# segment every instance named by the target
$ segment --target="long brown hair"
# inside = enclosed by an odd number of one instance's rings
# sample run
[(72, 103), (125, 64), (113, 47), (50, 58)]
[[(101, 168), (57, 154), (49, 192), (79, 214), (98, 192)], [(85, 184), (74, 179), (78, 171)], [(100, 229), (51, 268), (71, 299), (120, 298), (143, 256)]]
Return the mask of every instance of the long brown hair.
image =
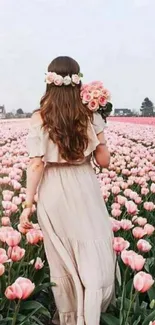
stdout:
[[(80, 96), (81, 82), (80, 84), (75, 86), (69, 85), (56, 86), (53, 84), (47, 84), (46, 93), (42, 98), (40, 104), (40, 111), (43, 122), (43, 127), (47, 129), (51, 140), (58, 145), (59, 150), (61, 157), (67, 161), (67, 162), (71, 161), (82, 160), (84, 157), (84, 152), (88, 145), (88, 138), (87, 131), (89, 120), (92, 118), (91, 113), (82, 103)], [(63, 77), (69, 75), (70, 77), (74, 74), (78, 74), (80, 70), (79, 64), (73, 59), (69, 57), (62, 56), (58, 57), (51, 62), (48, 68), (48, 72), (55, 72)]]

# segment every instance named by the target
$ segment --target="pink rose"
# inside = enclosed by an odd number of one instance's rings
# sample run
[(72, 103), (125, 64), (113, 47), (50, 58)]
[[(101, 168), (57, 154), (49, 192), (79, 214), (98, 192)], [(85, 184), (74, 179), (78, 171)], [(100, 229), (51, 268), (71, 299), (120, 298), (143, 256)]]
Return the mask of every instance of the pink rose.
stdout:
[(101, 93), (100, 90), (94, 89), (92, 92), (93, 99), (94, 98), (98, 98), (99, 99)]
[(60, 75), (56, 75), (56, 77), (54, 79), (54, 84), (57, 86), (61, 86), (63, 83), (63, 77)]
[(94, 99), (93, 99), (89, 102), (88, 107), (91, 111), (98, 111), (96, 110), (100, 107), (99, 106), (98, 100)]
[(99, 105), (101, 106), (105, 106), (107, 103), (107, 101), (105, 97), (104, 96), (100, 96), (99, 99)]
[(79, 84), (80, 82), (80, 78), (77, 74), (73, 74), (72, 77), (72, 82), (75, 84)]
[(48, 72), (46, 75), (46, 76), (45, 80), (47, 84), (49, 84), (53, 83), (55, 78), (56, 78), (57, 74), (53, 72)]
[(82, 100), (83, 104), (86, 104), (90, 102), (93, 98), (92, 94), (87, 92), (84, 92), (83, 97), (82, 95)]
[(154, 281), (151, 275), (141, 271), (142, 272), (137, 273), (134, 277), (134, 282), (133, 280), (134, 286), (134, 287), (138, 292), (142, 292), (143, 293), (149, 290), (154, 283)]

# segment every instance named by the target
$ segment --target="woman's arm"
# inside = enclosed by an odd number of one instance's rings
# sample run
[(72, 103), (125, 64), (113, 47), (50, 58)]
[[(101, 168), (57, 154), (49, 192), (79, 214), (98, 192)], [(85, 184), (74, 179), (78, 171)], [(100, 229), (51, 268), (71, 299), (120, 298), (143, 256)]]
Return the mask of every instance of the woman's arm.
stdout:
[(43, 173), (44, 168), (44, 164), (41, 157), (35, 157), (37, 158), (32, 158), (29, 165), (27, 169), (27, 181), (26, 198), (26, 203), (29, 207), (30, 206), (33, 204), (35, 195), (39, 184)]
[(26, 198), (25, 207), (20, 217), (20, 223), (23, 228), (27, 228), (28, 229), (32, 227), (32, 225), (30, 221), (29, 220), (32, 213), (32, 206), (34, 201), (34, 197), (36, 193), (37, 189), (38, 186), (42, 176), (44, 168), (44, 163), (43, 163), (41, 158), (39, 157), (37, 158), (32, 158), (28, 167), (27, 172), (27, 179)]
[(94, 153), (95, 158), (98, 165), (104, 168), (108, 168), (108, 167), (110, 163), (110, 154), (108, 149), (106, 145), (106, 141), (104, 135), (103, 131), (102, 133), (101, 131), (97, 136), (100, 143), (97, 147)]

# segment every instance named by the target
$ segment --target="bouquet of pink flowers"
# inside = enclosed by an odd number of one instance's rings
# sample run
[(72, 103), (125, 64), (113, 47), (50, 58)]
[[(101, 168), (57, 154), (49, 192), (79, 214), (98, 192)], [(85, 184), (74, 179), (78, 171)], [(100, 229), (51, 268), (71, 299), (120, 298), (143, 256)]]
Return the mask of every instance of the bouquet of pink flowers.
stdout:
[(105, 121), (106, 121), (106, 119), (110, 114), (112, 110), (112, 104), (109, 102), (110, 98), (110, 94), (108, 90), (104, 88), (103, 83), (99, 81), (96, 81), (82, 86), (81, 91), (81, 96), (83, 104), (87, 105), (87, 106), (90, 110), (95, 112), (96, 111), (100, 114)]

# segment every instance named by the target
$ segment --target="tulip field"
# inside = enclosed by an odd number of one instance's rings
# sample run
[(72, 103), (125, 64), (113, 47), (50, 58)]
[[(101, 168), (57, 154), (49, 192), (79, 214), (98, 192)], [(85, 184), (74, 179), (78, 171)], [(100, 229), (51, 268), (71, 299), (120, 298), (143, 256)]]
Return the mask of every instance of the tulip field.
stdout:
[[(101, 169), (93, 163), (101, 189), (101, 193), (107, 205), (114, 234), (113, 247), (116, 254), (116, 280), (115, 285), (116, 299), (109, 307), (106, 313), (101, 315), (101, 325), (155, 325), (155, 286), (154, 282), (155, 276), (155, 130), (152, 123), (142, 124), (134, 122), (130, 123), (124, 119), (123, 123), (118, 121), (110, 120), (105, 131), (107, 141), (111, 154), (111, 163), (109, 169)], [(32, 223), (32, 229), (26, 231), (19, 223), (19, 217), (22, 210), (22, 203), (25, 199), (26, 169), (29, 160), (26, 148), (26, 138), (28, 130), (28, 120), (0, 121), (0, 325), (50, 325), (55, 307), (51, 288), (54, 284), (50, 283), (49, 268), (44, 251), (42, 232), (37, 222), (36, 211), (37, 193), (34, 200)]]

